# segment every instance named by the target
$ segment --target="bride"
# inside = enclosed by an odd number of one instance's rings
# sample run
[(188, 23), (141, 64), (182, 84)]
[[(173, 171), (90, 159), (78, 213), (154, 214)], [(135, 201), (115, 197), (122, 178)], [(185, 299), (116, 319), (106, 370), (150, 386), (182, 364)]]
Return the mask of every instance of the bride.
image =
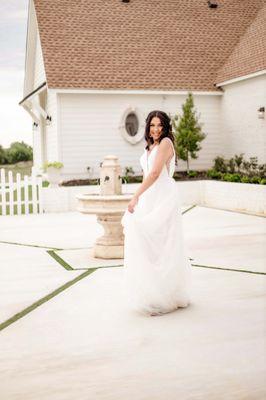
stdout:
[(123, 216), (122, 221), (125, 236), (124, 253), (124, 273), (126, 296), (132, 309), (147, 315), (158, 315), (173, 311), (180, 307), (186, 307), (189, 303), (189, 293), (191, 265), (184, 246), (180, 194), (177, 185), (172, 176), (175, 170), (175, 162), (174, 137), (172, 133), (171, 120), (165, 112), (159, 111), (151, 111), (146, 119), (145, 138), (147, 145), (140, 159), (140, 163), (144, 174), (142, 183), (129, 203), (126, 211)]

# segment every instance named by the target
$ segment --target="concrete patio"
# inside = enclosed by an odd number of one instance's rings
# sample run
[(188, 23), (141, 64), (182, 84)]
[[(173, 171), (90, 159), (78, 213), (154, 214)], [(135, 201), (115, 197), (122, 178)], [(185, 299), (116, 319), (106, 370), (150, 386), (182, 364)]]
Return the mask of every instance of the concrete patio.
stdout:
[(265, 218), (198, 206), (192, 207), (183, 207), (183, 222), (185, 238), (192, 264), (192, 303), (188, 308), (158, 317), (144, 317), (127, 309), (122, 281), (123, 271), (123, 260), (112, 260), (96, 263), (91, 260), (91, 248), (95, 239), (101, 232), (101, 227), (97, 225), (95, 216), (84, 215), (74, 212), (68, 213), (5, 217), (0, 218), (0, 300), (1, 304), (0, 323), (1, 334), (0, 347), (0, 394), (2, 400), (99, 400), (232, 400), (264, 400), (266, 396), (265, 316), (266, 306), (266, 227)]

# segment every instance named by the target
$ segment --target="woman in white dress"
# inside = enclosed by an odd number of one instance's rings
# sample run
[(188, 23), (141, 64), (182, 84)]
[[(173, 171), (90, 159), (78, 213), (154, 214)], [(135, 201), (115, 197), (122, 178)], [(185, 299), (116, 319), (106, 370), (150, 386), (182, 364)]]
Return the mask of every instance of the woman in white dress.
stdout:
[(143, 170), (143, 181), (130, 202), (122, 220), (125, 235), (124, 254), (124, 272), (126, 296), (132, 309), (148, 315), (159, 315), (175, 310), (180, 307), (186, 307), (189, 303), (190, 279), (191, 265), (184, 246), (180, 197), (178, 186), (174, 180), (175, 162), (174, 137), (172, 133), (171, 121), (167, 114), (161, 111), (151, 111), (146, 119), (145, 138), (147, 145), (140, 159), (140, 163)]

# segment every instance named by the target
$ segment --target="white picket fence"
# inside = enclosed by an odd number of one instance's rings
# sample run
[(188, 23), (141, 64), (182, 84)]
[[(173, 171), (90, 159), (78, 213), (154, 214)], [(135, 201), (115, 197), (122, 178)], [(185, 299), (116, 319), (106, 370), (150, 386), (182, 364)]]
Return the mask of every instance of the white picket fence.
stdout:
[(12, 171), (8, 171), (8, 180), (6, 178), (4, 169), (0, 169), (0, 215), (14, 215), (43, 213), (42, 178), (36, 176), (33, 171), (32, 176), (24, 176), (22, 181), (20, 172), (16, 174), (16, 179), (14, 179)]

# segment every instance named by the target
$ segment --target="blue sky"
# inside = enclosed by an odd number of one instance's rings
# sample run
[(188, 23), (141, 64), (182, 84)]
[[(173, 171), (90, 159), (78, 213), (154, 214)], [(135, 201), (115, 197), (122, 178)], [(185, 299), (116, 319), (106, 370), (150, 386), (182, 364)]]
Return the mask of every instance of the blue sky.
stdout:
[(32, 146), (32, 122), (30, 117), (23, 108), (17, 104), (23, 97), (24, 68), (26, 43), (27, 17), (28, 0), (0, 0), (0, 111), (1, 119), (0, 140), (0, 144), (7, 148), (12, 141), (24, 141)]

